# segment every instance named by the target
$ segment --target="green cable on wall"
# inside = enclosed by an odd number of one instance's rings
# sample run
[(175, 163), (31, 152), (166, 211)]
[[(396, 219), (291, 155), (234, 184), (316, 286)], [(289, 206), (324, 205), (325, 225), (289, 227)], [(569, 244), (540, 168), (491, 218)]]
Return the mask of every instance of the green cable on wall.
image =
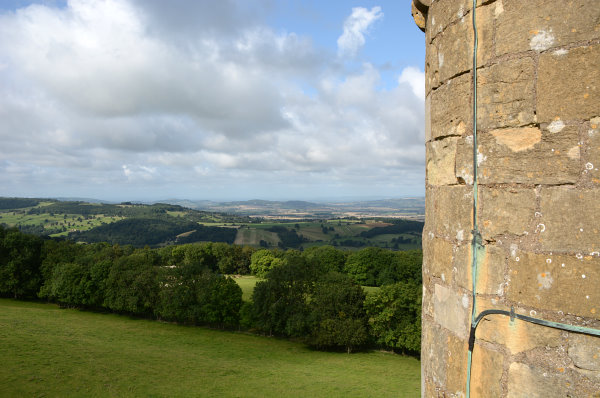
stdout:
[(478, 38), (478, 33), (476, 25), (476, 0), (473, 0), (472, 11), (472, 22), (474, 35), (473, 54), (473, 118), (472, 122), (473, 128), (473, 208), (473, 225), (471, 249), (471, 255), (472, 259), (471, 268), (472, 290), (471, 332), (469, 339), (469, 346), (467, 364), (466, 398), (470, 398), (470, 384), (473, 347), (471, 343), (475, 336), (474, 330), (476, 317), (476, 297), (478, 250), (480, 245), (482, 244), (481, 235), (478, 229), (477, 217), (478, 197), (478, 173), (477, 150), (478, 146), (477, 141), (477, 60)]
[(479, 261), (483, 256), (485, 248), (483, 244), (477, 221), (478, 195), (478, 174), (477, 117), (477, 63), (478, 35), (476, 23), (476, 4), (477, 0), (473, 0), (472, 11), (472, 22), (474, 34), (473, 59), (473, 175), (473, 224), (471, 248), (472, 260), (471, 266), (472, 288), (472, 300), (471, 325), (468, 346), (466, 397), (470, 398), (470, 388), (472, 361), (472, 355), (474, 347), (476, 329), (482, 319), (488, 315), (501, 315), (510, 316), (511, 320), (517, 319), (536, 324), (557, 329), (600, 337), (600, 330), (586, 327), (572, 325), (535, 318), (515, 313), (512, 306), (510, 312), (505, 310), (485, 310), (478, 314), (476, 308), (476, 291)]

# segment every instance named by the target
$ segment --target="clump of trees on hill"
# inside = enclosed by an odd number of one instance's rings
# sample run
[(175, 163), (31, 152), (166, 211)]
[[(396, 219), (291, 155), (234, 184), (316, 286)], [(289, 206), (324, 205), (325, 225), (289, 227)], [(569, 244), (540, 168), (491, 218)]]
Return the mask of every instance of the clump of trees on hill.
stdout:
[[(242, 328), (266, 334), (297, 338), (318, 349), (342, 349), (349, 352), (355, 349), (375, 345), (405, 352), (417, 353), (420, 347), (421, 255), (420, 251), (396, 252), (371, 247), (350, 254), (330, 246), (310, 248), (304, 251), (255, 249), (222, 243), (189, 244), (152, 249), (105, 243), (77, 244), (67, 240), (47, 240), (12, 229), (0, 228), (0, 296), (18, 298), (42, 298), (67, 307), (99, 309), (192, 325), (205, 325), (221, 328)], [(242, 292), (235, 280), (227, 275), (251, 273), (263, 278), (255, 287), (251, 302), (242, 302)], [(361, 285), (382, 286), (377, 292), (367, 295)]]

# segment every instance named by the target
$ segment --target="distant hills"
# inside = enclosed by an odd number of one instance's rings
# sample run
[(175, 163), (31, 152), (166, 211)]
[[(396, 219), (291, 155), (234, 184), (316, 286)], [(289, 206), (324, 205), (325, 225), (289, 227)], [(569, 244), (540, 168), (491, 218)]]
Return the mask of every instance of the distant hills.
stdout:
[(423, 197), (415, 197), (413, 198), (402, 198), (364, 201), (330, 202), (288, 201), (251, 200), (245, 201), (217, 202), (203, 200), (199, 201), (168, 199), (161, 202), (183, 206), (198, 210), (221, 212), (251, 216), (258, 216), (270, 218), (280, 218), (284, 217), (295, 218), (318, 218), (355, 217), (361, 218), (370, 217), (379, 217), (400, 218), (424, 221), (425, 202)]
[(124, 245), (160, 247), (166, 245), (199, 242), (220, 242), (259, 247), (272, 247), (301, 249), (315, 246), (330, 245), (342, 248), (354, 249), (367, 246), (374, 246), (399, 250), (420, 248), (423, 224), (424, 198), (410, 198), (357, 202), (335, 203), (320, 203), (304, 201), (278, 201), (256, 200), (229, 202), (166, 200), (159, 203), (146, 204), (133, 202), (109, 203), (98, 201), (81, 201), (34, 198), (0, 198), (0, 225), (19, 228), (23, 232), (57, 238), (64, 238), (87, 243), (106, 242)]

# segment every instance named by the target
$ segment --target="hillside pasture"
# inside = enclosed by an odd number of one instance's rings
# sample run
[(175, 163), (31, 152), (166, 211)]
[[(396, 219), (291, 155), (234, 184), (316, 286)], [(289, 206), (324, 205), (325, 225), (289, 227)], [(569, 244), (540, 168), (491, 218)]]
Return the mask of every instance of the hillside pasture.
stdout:
[(0, 354), (3, 364), (0, 368), (0, 396), (13, 397), (28, 396), (61, 397), (65, 396), (98, 397), (121, 396), (181, 397), (185, 396), (218, 397), (420, 397), (420, 363), (417, 359), (380, 352), (368, 352), (351, 354), (314, 351), (299, 343), (247, 334), (181, 326), (114, 315), (59, 309), (56, 305), (20, 302), (2, 299), (0, 305)]
[[(114, 216), (106, 216), (101, 214), (90, 216), (87, 219), (83, 216), (79, 214), (67, 214), (51, 213), (29, 214), (25, 211), (6, 211), (0, 213), (0, 224), (5, 224), (10, 227), (15, 226), (43, 226), (45, 230), (51, 230), (66, 229), (66, 230), (51, 234), (52, 237), (63, 236), (74, 230), (85, 231), (101, 225), (110, 223), (124, 219), (124, 217)], [(42, 207), (41, 204), (36, 207)]]
[(234, 243), (240, 245), (246, 245), (258, 247), (260, 245), (260, 241), (263, 240), (267, 242), (271, 246), (277, 246), (280, 241), (279, 237), (275, 232), (271, 232), (264, 229), (256, 229), (251, 227), (250, 229), (244, 228), (239, 228)]

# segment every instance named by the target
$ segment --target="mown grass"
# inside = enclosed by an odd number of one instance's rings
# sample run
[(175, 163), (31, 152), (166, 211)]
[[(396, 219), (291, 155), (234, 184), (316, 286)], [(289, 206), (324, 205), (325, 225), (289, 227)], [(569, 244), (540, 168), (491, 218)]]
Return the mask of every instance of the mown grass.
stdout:
[(0, 303), (0, 396), (13, 397), (134, 397), (385, 397), (418, 397), (420, 364), (417, 359), (379, 352), (349, 354), (312, 351), (299, 343), (252, 335), (181, 326), (146, 320), (136, 320), (121, 316), (61, 309), (54, 305), (22, 302), (2, 299)]
[(246, 275), (234, 278), (235, 282), (239, 285), (242, 290), (242, 299), (245, 301), (251, 301), (254, 288), (257, 282), (261, 281), (262, 279), (255, 276), (249, 275)]
[[(262, 279), (255, 276), (249, 275), (246, 275), (234, 278), (235, 282), (241, 287), (242, 291), (242, 299), (245, 301), (251, 301), (253, 290), (257, 282), (261, 281)], [(363, 289), (367, 295), (375, 293), (381, 289), (378, 287), (363, 286)]]

